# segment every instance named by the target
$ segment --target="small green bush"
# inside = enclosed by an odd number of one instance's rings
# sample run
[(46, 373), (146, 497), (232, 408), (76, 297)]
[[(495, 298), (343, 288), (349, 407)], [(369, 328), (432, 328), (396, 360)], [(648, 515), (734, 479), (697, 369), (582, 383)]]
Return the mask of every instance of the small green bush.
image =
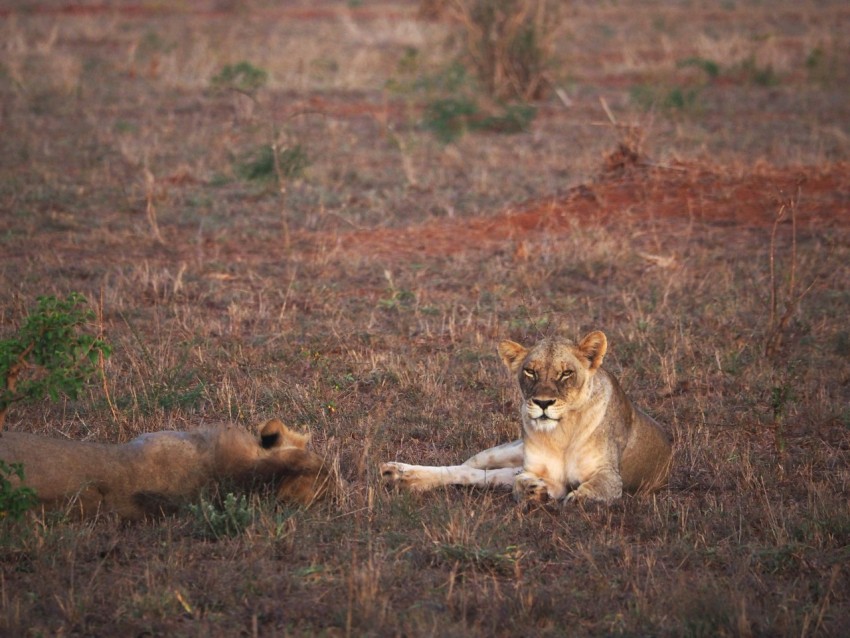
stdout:
[(245, 61), (232, 65), (226, 65), (215, 75), (211, 79), (211, 83), (214, 88), (234, 91), (252, 96), (268, 82), (268, 72)]
[(694, 67), (704, 71), (708, 78), (712, 80), (716, 79), (720, 76), (721, 68), (719, 64), (715, 61), (697, 56), (693, 56), (679, 61), (676, 63), (678, 68)]
[(0, 459), (0, 519), (20, 520), (24, 513), (38, 503), (37, 495), (31, 488), (23, 486), (14, 487), (10, 478), (17, 477), (20, 481), (24, 481), (24, 469), (22, 464), (16, 463), (9, 465)]
[(228, 492), (220, 506), (206, 498), (202, 498), (199, 504), (190, 504), (188, 508), (194, 520), (196, 534), (205, 539), (219, 540), (239, 536), (253, 523), (254, 517), (253, 509), (249, 506), (246, 496), (243, 494), (238, 497)]
[(423, 126), (435, 135), (441, 142), (448, 143), (461, 137), (468, 128), (472, 117), (478, 113), (478, 106), (467, 98), (453, 98), (449, 97), (435, 100), (431, 102), (426, 106), (423, 117)]
[(488, 131), (500, 133), (518, 133), (528, 129), (536, 114), (536, 108), (522, 101), (504, 102), (482, 97), (478, 81), (470, 77), (465, 67), (459, 61), (454, 61), (433, 73), (416, 75), (417, 67), (408, 63), (416, 56), (406, 51), (398, 65), (401, 78), (390, 79), (385, 88), (400, 95), (412, 94), (425, 105), (420, 123), (423, 128), (431, 132), (444, 144), (455, 141), (468, 131)]
[(277, 155), (277, 165), (275, 161), (275, 152), (271, 145), (266, 144), (259, 147), (245, 156), (236, 164), (236, 172), (243, 179), (251, 181), (273, 181), (282, 178), (289, 179), (301, 177), (309, 164), (309, 159), (306, 153), (300, 145), (278, 150)]
[(94, 319), (94, 312), (86, 306), (86, 299), (80, 293), (70, 293), (64, 301), (53, 296), (38, 297), (36, 309), (28, 315), (15, 335), (0, 341), (0, 430), (3, 425), (8, 409), (16, 402), (37, 400), (46, 396), (55, 401), (61, 393), (75, 400), (88, 380), (97, 371), (101, 358), (111, 355), (111, 347), (102, 339), (85, 331)]

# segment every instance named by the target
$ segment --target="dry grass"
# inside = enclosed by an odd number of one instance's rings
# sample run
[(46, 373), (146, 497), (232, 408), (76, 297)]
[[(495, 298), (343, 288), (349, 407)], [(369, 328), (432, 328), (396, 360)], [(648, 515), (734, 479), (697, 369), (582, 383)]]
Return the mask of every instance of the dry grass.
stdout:
[[(841, 635), (850, 620), (850, 462), (849, 238), (843, 166), (850, 158), (845, 68), (828, 60), (846, 58), (847, 9), (841, 4), (750, 4), (704, 12), (664, 4), (643, 9), (579, 2), (555, 51), (566, 64), (552, 78), (571, 100), (544, 102), (530, 132), (512, 136), (477, 132), (444, 147), (418, 126), (419, 104), (383, 91), (410, 46), (418, 48), (419, 73), (430, 73), (457, 53), (445, 39), (452, 25), (415, 21), (416, 1), (363, 7), (327, 2), (331, 15), (307, 20), (308, 2), (281, 9), (258, 1), (217, 11), (68, 12), (0, 13), (0, 275), (2, 331), (39, 295), (81, 291), (102, 308), (104, 328), (116, 351), (106, 365), (110, 403), (100, 384), (82, 401), (32, 406), (10, 413), (7, 428), (104, 441), (128, 440), (141, 432), (230, 419), (246, 424), (276, 415), (313, 432), (316, 447), (337, 462), (351, 489), (341, 503), (296, 511), (254, 501), (255, 521), (241, 537), (213, 542), (198, 537), (189, 514), (126, 528), (108, 519), (80, 525), (52, 513), (0, 531), (0, 633), (7, 635), (609, 635)], [(607, 331), (611, 346), (607, 362), (634, 398), (674, 432), (676, 452), (672, 486), (654, 499), (626, 499), (608, 508), (524, 509), (505, 494), (450, 490), (421, 495), (386, 493), (375, 470), (382, 459), (450, 463), (517, 435), (516, 394), (493, 349), (503, 336), (528, 342), (557, 330), (573, 336), (596, 327)], [(593, 183), (621, 136), (599, 107), (601, 95), (619, 122), (647, 122), (633, 86), (691, 87), (697, 81), (698, 99), (684, 108), (655, 106), (640, 149), (646, 166), (669, 165), (666, 179), (692, 169), (674, 192), (653, 172)], [(277, 188), (237, 177), (238, 158), (269, 141), (270, 117), (296, 111), (310, 114), (287, 121), (287, 142), (303, 146), (310, 161), (304, 176), (286, 183), (287, 249)], [(514, 225), (511, 236), (485, 224), (511, 205), (560, 193), (583, 182), (543, 231)], [(269, 71), (269, 84), (253, 108), (208, 88), (220, 66), (244, 60)], [(365, 239), (405, 237), (421, 223), (453, 224), (467, 245), (461, 250), (380, 251)], [(750, 55), (779, 74), (779, 84), (765, 87), (737, 69), (710, 83), (676, 66), (676, 60), (711, 55), (725, 68)], [(767, 197), (744, 197), (729, 185), (780, 171), (796, 188)], [(768, 223), (719, 221), (710, 215), (736, 196), (744, 218)], [(706, 177), (700, 165), (724, 176), (722, 191), (689, 196)], [(794, 200), (797, 226), (770, 223), (782, 203)], [(563, 217), (584, 204), (605, 215)], [(783, 308), (814, 281), (786, 321)], [(787, 280), (793, 253), (795, 288)]]

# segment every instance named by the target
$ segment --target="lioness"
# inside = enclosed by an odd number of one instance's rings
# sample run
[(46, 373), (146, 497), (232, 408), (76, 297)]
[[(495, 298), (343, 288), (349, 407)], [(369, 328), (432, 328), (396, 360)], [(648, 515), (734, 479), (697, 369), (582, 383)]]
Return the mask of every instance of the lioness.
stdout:
[(204, 488), (221, 482), (224, 487), (245, 490), (274, 487), (277, 499), (307, 504), (325, 495), (330, 485), (331, 475), (322, 458), (305, 449), (310, 437), (291, 430), (274, 418), (261, 426), (258, 437), (235, 425), (208, 427), (189, 432), (165, 431), (146, 433), (125, 444), (106, 444), (55, 439), (32, 434), (6, 431), (0, 435), (0, 461), (23, 464), (25, 485), (34, 489), (41, 503), (48, 508), (61, 507), (71, 502), (73, 510), (85, 517), (100, 512), (114, 512), (124, 519), (134, 520), (175, 511), (182, 504), (197, 499)]
[(607, 347), (607, 337), (599, 330), (589, 334), (577, 344), (562, 338), (545, 339), (529, 349), (508, 339), (500, 343), (498, 349), (501, 359), (518, 380), (522, 396), (522, 439), (480, 452), (459, 466), (438, 467), (418, 466), (392, 462), (381, 465), (382, 476), (387, 481), (421, 491), (442, 485), (482, 485), (512, 487), (516, 497), (542, 501), (550, 499), (581, 500), (609, 502), (620, 497), (623, 491), (646, 493), (666, 485), (671, 464), (671, 442), (658, 423), (635, 407), (620, 387), (616, 379), (601, 366)]

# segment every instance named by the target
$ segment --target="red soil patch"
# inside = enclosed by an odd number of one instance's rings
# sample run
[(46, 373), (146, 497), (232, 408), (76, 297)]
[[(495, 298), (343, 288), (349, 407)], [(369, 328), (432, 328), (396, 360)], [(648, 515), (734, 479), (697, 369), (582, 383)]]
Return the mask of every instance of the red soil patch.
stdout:
[(841, 163), (817, 168), (759, 168), (748, 174), (742, 175), (723, 170), (683, 164), (662, 167), (656, 166), (633, 167), (618, 174), (608, 174), (591, 183), (570, 189), (565, 195), (527, 203), (492, 216), (434, 221), (413, 227), (356, 231), (338, 236), (338, 246), (346, 252), (394, 257), (451, 255), (464, 251), (491, 248), (496, 244), (566, 233), (576, 224), (607, 224), (620, 219), (679, 219), (714, 225), (751, 227), (773, 225), (780, 208), (794, 203), (798, 226), (850, 227), (850, 165)]

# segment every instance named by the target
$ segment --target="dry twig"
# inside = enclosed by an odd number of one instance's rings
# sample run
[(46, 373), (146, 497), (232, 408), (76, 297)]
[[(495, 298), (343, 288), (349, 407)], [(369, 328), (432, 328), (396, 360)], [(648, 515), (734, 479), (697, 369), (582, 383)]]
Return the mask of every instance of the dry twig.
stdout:
[[(814, 278), (804, 290), (798, 292), (797, 267), (797, 239), (796, 210), (797, 204), (796, 200), (787, 205), (781, 205), (773, 224), (771, 235), (769, 257), (770, 281), (770, 312), (769, 327), (766, 335), (764, 352), (766, 356), (773, 357), (781, 348), (784, 335), (802, 300), (811, 289), (815, 282)], [(788, 273), (788, 282), (783, 295), (780, 283), (777, 279), (776, 238), (779, 225), (785, 220), (786, 212), (790, 215), (791, 227), (791, 244), (790, 261)], [(780, 316), (780, 302), (784, 307)]]

